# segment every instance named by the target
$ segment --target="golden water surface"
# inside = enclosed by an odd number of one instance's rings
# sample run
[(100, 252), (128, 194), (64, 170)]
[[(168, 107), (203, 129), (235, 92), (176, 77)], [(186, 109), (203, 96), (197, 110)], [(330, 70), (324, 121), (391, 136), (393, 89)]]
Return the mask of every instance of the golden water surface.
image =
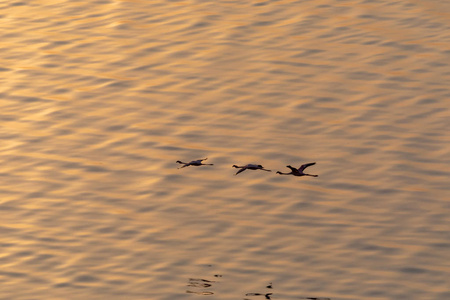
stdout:
[[(251, 300), (319, 298), (337, 300), (391, 299), (450, 299), (450, 2), (441, 0), (299, 0), (295, 1), (211, 0), (17, 0), (0, 2), (0, 156), (0, 299), (247, 299)], [(278, 176), (275, 172), (310, 162), (318, 163), (306, 170), (315, 177)], [(260, 164), (273, 172), (246, 171), (236, 176), (232, 164), (243, 165), (250, 163)], [(181, 168), (176, 162), (207, 158), (214, 166)]]

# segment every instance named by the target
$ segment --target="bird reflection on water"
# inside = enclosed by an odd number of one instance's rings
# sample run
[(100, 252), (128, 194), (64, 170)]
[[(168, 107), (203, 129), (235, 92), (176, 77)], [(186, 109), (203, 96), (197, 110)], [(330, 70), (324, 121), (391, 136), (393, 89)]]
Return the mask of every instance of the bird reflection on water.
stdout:
[(187, 286), (195, 288), (197, 290), (186, 290), (186, 294), (187, 293), (202, 295), (212, 295), (215, 293), (214, 292), (204, 289), (210, 288), (216, 281), (209, 280), (200, 278), (189, 278)]
[[(267, 299), (271, 300), (272, 299), (272, 295), (274, 295), (274, 293), (270, 292), (272, 293), (248, 293), (244, 295), (247, 296), (264, 296), (266, 300)], [(323, 297), (301, 297), (296, 299), (314, 300), (331, 300), (331, 298)], [(273, 285), (271, 281), (266, 287), (268, 289), (273, 289)], [(246, 298), (243, 299), (246, 300), (250, 300), (252, 299)]]
[(269, 300), (271, 299), (271, 295), (274, 293), (268, 293), (264, 294), (258, 293), (247, 293), (246, 296), (265, 296), (265, 299), (269, 299)]

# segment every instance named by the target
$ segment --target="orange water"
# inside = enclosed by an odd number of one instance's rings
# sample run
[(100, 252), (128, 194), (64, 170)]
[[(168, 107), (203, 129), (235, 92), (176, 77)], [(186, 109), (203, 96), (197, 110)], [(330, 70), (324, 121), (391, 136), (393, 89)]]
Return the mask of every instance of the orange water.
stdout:
[[(450, 136), (449, 89), (450, 75), (450, 5), (444, 1), (323, 0), (315, 1), (164, 1), (160, 0), (16, 1), (0, 3), (0, 83), (1, 152), (0, 299), (267, 299), (299, 299), (303, 297), (327, 297), (333, 300), (390, 299), (450, 299)], [(318, 162), (306, 170), (319, 178), (275, 175), (276, 171), (288, 172), (286, 165), (296, 166), (309, 162)], [(274, 172), (246, 171), (236, 176), (232, 164), (258, 163)], [(188, 161), (207, 157), (214, 166), (179, 168), (175, 160)]]

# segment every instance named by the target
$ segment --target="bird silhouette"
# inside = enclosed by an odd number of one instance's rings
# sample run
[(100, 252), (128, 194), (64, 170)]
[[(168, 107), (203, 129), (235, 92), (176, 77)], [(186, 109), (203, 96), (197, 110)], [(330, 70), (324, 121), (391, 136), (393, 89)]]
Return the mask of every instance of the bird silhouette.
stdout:
[(210, 165), (214, 165), (212, 164), (205, 164), (201, 162), (204, 161), (208, 159), (209, 158), (204, 158), (206, 159), (202, 159), (194, 160), (188, 163), (182, 162), (178, 160), (179, 161), (175, 161), (178, 162), (176, 163), (183, 164), (183, 166), (179, 168), (182, 168), (190, 166), (195, 166)]
[(239, 168), (242, 170), (240, 170), (234, 175), (237, 175), (242, 172), (248, 169), (251, 170), (262, 170), (266, 171), (271, 172), (271, 170), (263, 169), (265, 168), (261, 165), (252, 164), (248, 164), (244, 166), (239, 166), (235, 165), (231, 166), (235, 168)]
[(318, 177), (318, 175), (313, 175), (305, 173), (304, 174), (304, 170), (308, 167), (316, 164), (314, 161), (313, 163), (309, 163), (301, 165), (298, 169), (291, 166), (290, 165), (286, 166), (287, 168), (291, 169), (291, 172), (287, 173), (283, 173), (279, 171), (277, 171), (277, 174), (284, 175), (304, 176), (306, 176)]

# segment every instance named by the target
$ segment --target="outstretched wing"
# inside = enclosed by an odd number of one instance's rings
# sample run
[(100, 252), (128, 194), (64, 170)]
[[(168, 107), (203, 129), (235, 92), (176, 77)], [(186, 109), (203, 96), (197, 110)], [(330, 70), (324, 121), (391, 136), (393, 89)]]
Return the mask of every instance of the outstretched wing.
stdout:
[(299, 169), (300, 173), (301, 172), (307, 168), (308, 167), (316, 164), (316, 162), (312, 162), (314, 163), (309, 163), (301, 165)]
[(237, 175), (242, 172), (246, 170), (246, 168), (242, 168), (234, 175)]
[(289, 165), (290, 166), (286, 166), (290, 169), (291, 169), (292, 172), (297, 172), (297, 169)]

